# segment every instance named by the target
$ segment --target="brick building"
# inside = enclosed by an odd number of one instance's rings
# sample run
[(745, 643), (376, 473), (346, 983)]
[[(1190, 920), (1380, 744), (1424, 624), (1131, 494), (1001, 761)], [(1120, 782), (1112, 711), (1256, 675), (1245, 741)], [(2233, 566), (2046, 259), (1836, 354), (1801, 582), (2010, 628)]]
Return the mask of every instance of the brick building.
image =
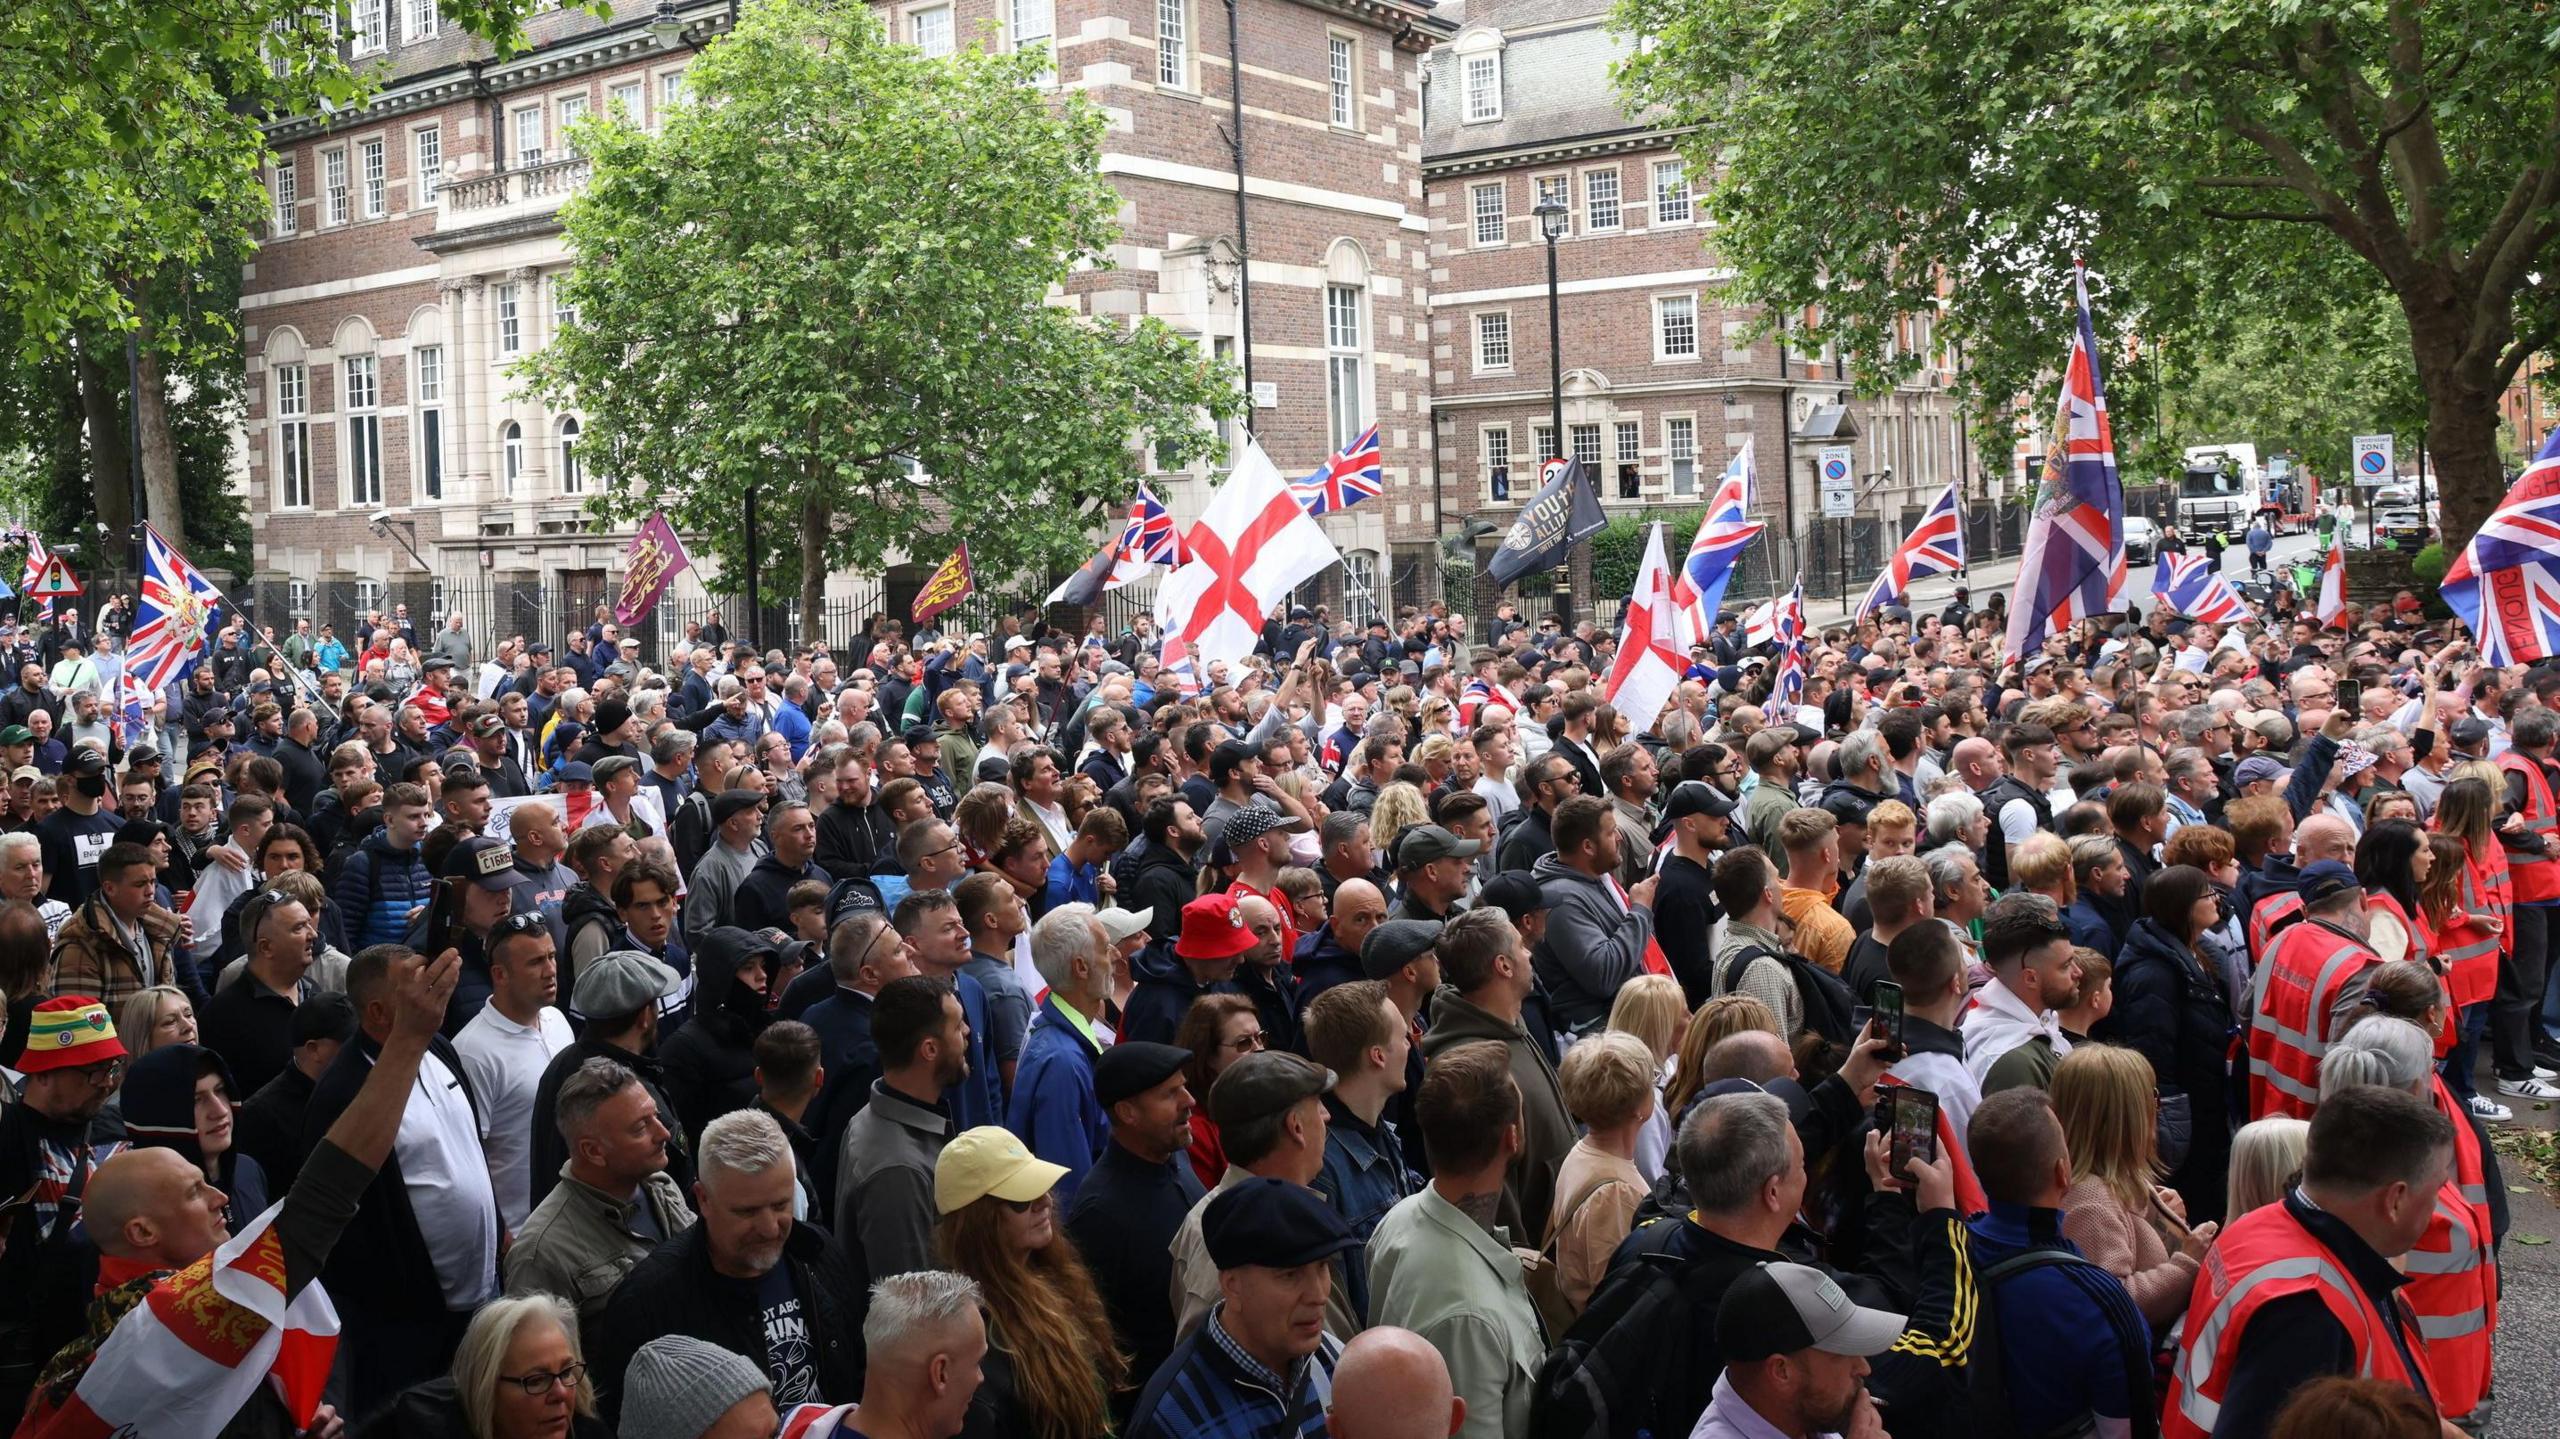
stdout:
[[(354, 0), (350, 52), (386, 64), (386, 81), (366, 107), (273, 125), (270, 232), (244, 273), (243, 321), (250, 385), (242, 452), (263, 611), (346, 623), (350, 611), (401, 600), (420, 613), (462, 607), (477, 629), (555, 634), (607, 595), (627, 533), (601, 527), (583, 511), (592, 480), (577, 456), (578, 415), (518, 397), (502, 369), (567, 323), (557, 282), (570, 263), (555, 212), (587, 175), (561, 138), (572, 121), (614, 105), (651, 127), (682, 97), (685, 63), (732, 22), (728, 0), (666, 6), (619, 0), (608, 19), (562, 9), (531, 18), (528, 49), (503, 61), (438, 16), (433, 0)], [(1249, 309), (1256, 432), (1283, 470), (1301, 474), (1373, 420), (1381, 426), (1387, 494), (1325, 522), (1350, 559), (1323, 594), (1364, 610), (1393, 579), (1418, 595), (1433, 535), (1421, 139), (1422, 55), (1448, 28), (1407, 0), (1238, 0), (1245, 68), (1244, 177), (1252, 267), (1240, 287), (1226, 9), (1197, 0), (927, 0), (876, 7), (897, 38), (934, 53), (967, 43), (1051, 45), (1060, 87), (1085, 91), (1111, 118), (1101, 167), (1126, 198), (1114, 268), (1076, 275), (1067, 298), (1094, 317), (1155, 315), (1218, 355), (1241, 358)], [(880, 576), (837, 576), (826, 624), (831, 634), (884, 605), (895, 614), (939, 552)], [(1159, 492), (1185, 518), (1199, 510), (1215, 474), (1156, 475)], [(690, 575), (669, 600), (678, 615), (708, 598)]]
[[(1773, 528), (1745, 557), (1734, 595), (1761, 593), (1809, 563), (1809, 594), (1840, 583), (1838, 522), (1821, 523), (1814, 453), (1824, 445), (1853, 445), (1863, 498), (1851, 529), (1849, 583), (1863, 583), (1912, 521), (1970, 462), (1944, 369), (1930, 368), (1886, 396), (1849, 396), (1834, 363), (1744, 335), (1755, 316), (1721, 301), (1713, 232), (1672, 134), (1623, 109), (1611, 69), (1629, 50), (1599, 0), (1467, 0), (1453, 38), (1430, 55), (1424, 171), (1432, 226), (1432, 379), (1441, 489), (1452, 514), (1473, 511), (1503, 527), (1535, 488), (1539, 460), (1559, 450), (1551, 421), (1547, 248), (1534, 207), (1552, 195), (1571, 211), (1556, 245), (1565, 444), (1597, 476), (1603, 505), (1614, 514), (1698, 508), (1747, 436), (1757, 452), (1756, 510)], [(1590, 595), (1587, 558), (1576, 560), (1574, 590), (1582, 605), (1612, 615), (1617, 597)], [(1905, 320), (1904, 342), (1942, 364), (1925, 315)], [(1551, 588), (1543, 578), (1527, 582), (1527, 596), (1542, 600)], [(1690, 539), (1686, 530), (1669, 539), (1675, 558)]]

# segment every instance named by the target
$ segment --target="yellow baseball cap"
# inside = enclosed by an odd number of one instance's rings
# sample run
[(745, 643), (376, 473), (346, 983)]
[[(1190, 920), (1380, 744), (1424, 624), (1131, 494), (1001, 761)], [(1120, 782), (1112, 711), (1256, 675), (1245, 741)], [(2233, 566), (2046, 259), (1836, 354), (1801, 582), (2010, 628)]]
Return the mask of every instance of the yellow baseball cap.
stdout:
[(1015, 1135), (999, 1126), (984, 1126), (968, 1130), (950, 1140), (938, 1158), (935, 1173), (935, 1200), (939, 1214), (951, 1214), (983, 1198), (992, 1197), (1016, 1204), (1029, 1204), (1049, 1192), (1067, 1169), (1032, 1155)]

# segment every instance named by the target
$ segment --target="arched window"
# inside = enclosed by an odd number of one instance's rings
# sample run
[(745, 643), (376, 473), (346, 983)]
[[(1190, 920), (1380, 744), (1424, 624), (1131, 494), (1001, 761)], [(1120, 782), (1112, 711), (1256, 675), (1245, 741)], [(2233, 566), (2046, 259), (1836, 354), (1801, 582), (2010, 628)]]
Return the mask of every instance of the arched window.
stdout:
[(359, 317), (352, 317), (342, 324), (336, 337), (340, 366), (337, 400), (343, 423), (341, 454), (342, 503), (349, 507), (377, 507), (383, 503), (380, 363), (373, 328)]
[(299, 333), (283, 326), (270, 334), (265, 356), (273, 388), (269, 416), (274, 437), (273, 461), (268, 476), (269, 495), (274, 509), (305, 510), (313, 507), (311, 379), (306, 349)]
[(561, 420), (558, 427), (558, 450), (562, 492), (570, 495), (583, 494), (583, 469), (577, 450), (577, 444), (581, 431), (580, 423), (575, 417), (568, 417)]
[(523, 469), (525, 457), (523, 433), (520, 424), (510, 421), (502, 428), (502, 488), (505, 495), (512, 497), (517, 493), (518, 481)]
[(1365, 306), (1371, 270), (1366, 255), (1354, 241), (1339, 238), (1328, 251), (1323, 296), (1326, 389), (1331, 443), (1336, 451), (1347, 448), (1365, 429), (1369, 412), (1369, 322)]

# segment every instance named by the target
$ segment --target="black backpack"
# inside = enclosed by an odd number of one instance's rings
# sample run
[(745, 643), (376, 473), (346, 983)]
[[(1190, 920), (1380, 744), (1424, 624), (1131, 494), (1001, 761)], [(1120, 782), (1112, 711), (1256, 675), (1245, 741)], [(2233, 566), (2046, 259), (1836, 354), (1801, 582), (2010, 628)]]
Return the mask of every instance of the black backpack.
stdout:
[(1736, 992), (1742, 975), (1752, 963), (1764, 958), (1778, 959), (1788, 970), (1799, 994), (1806, 1031), (1828, 1042), (1844, 1046), (1853, 1042), (1856, 1036), (1855, 1001), (1845, 982), (1799, 955), (1754, 945), (1726, 963), (1720, 988), (1727, 993)]
[[(2100, 1267), (2080, 1254), (2064, 1249), (2042, 1248), (2017, 1253), (1977, 1273), (1976, 1285), (1982, 1300), (1975, 1309), (1975, 1328), (1965, 1380), (1975, 1422), (1974, 1433), (1984, 1439), (2067, 1439), (2063, 1436), (2020, 1435), (2014, 1424), (2014, 1411), (2004, 1381), (2004, 1361), (1996, 1304), (1989, 1302), (2001, 1281), (2019, 1273), (2050, 1266)], [(2153, 1385), (2154, 1373), (2146, 1335), (2132, 1339), (2118, 1332), (2130, 1400), (2132, 1439), (2156, 1439), (2159, 1415)]]
[[(1657, 1252), (1634, 1255), (1595, 1292), (1588, 1306), (1541, 1362), (1532, 1394), (1529, 1431), (1546, 1439), (1632, 1439), (1639, 1434), (1684, 1435), (1703, 1411), (1713, 1375), (1697, 1376), (1694, 1365), (1675, 1361), (1697, 1350), (1697, 1326), (1706, 1310), (1708, 1267)], [(1671, 1413), (1675, 1383), (1695, 1386), (1695, 1406), (1682, 1399)]]

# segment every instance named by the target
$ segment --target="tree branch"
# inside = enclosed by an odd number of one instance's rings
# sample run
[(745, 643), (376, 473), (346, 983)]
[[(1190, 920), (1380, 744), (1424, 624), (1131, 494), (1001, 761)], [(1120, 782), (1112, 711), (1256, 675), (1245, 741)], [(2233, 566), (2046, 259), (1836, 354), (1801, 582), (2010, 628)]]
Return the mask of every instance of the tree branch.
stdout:
[(2255, 222), (2260, 221), (2301, 223), (2334, 228), (2332, 217), (2323, 213), (2270, 210), (2228, 210), (2205, 206), (2197, 212), (2207, 218), (2218, 220)]
[(2560, 339), (2560, 321), (2551, 321), (2537, 326), (2520, 335), (2510, 343), (2495, 365), (2495, 384), (2503, 391), (2531, 356)]

